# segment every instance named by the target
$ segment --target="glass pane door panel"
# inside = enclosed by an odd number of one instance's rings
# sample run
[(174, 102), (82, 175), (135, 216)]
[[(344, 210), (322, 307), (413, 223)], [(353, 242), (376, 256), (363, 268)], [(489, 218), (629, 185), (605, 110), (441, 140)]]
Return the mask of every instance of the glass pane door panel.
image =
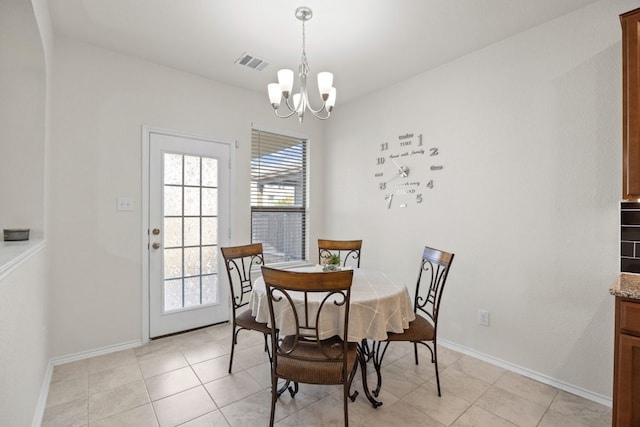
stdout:
[(182, 279), (175, 280), (165, 280), (164, 293), (164, 312), (172, 311), (180, 309), (183, 305), (182, 298)]
[(200, 215), (201, 211), (200, 196), (200, 188), (184, 187), (184, 216), (195, 216)]
[(209, 187), (218, 187), (218, 180), (217, 159), (203, 158), (202, 161), (202, 186)]
[(166, 217), (164, 219), (164, 247), (177, 247), (182, 246), (182, 218)]
[(202, 305), (218, 303), (217, 299), (218, 233), (218, 190), (217, 186), (218, 159), (172, 153), (164, 153), (163, 169), (164, 173), (164, 213), (164, 312), (173, 312)]
[(200, 186), (200, 157), (188, 156), (184, 156), (184, 168), (185, 172), (184, 177), (184, 185), (191, 185)]
[(218, 228), (218, 224), (215, 217), (202, 217), (202, 245), (209, 245), (216, 244), (218, 240), (217, 232)]
[(184, 282), (184, 288), (185, 292), (184, 297), (184, 308), (191, 307), (200, 305), (201, 300), (200, 297), (201, 290), (200, 283), (200, 276), (192, 278), (186, 278)]
[(200, 217), (184, 217), (184, 246), (196, 246), (200, 245), (200, 237), (201, 233), (200, 226)]
[(164, 183), (169, 184), (182, 185), (182, 156), (178, 154), (165, 153), (164, 162)]
[(216, 291), (218, 283), (218, 275), (208, 275), (206, 276), (202, 276), (202, 292), (203, 304), (217, 304), (218, 302), (217, 297), (218, 293)]
[(170, 216), (182, 216), (182, 186), (175, 186), (165, 185), (164, 192), (164, 213), (165, 217)]
[(185, 276), (192, 276), (200, 274), (200, 248), (184, 248), (184, 272)]
[(218, 205), (217, 207), (218, 196), (217, 189), (213, 188), (202, 188), (202, 215), (218, 215)]
[(182, 271), (183, 271), (182, 264), (182, 248), (172, 249), (164, 249), (164, 275), (165, 279), (169, 279), (178, 278), (183, 276)]
[(210, 274), (214, 273), (217, 265), (217, 247), (212, 246), (206, 247), (202, 246), (202, 274)]

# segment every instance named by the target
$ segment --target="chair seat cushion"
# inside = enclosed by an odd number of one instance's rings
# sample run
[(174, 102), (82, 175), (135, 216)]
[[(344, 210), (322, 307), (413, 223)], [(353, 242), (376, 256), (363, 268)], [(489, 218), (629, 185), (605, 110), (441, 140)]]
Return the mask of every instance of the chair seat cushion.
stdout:
[(388, 336), (387, 341), (408, 341), (412, 342), (419, 341), (432, 341), (434, 337), (434, 327), (427, 319), (417, 314), (415, 320), (409, 323), (408, 329), (405, 329), (403, 333), (389, 333)]
[[(278, 354), (276, 373), (278, 377), (285, 378), (295, 382), (315, 384), (340, 384), (347, 380), (343, 375), (343, 370), (342, 358), (334, 361), (326, 357), (325, 353), (332, 357), (339, 357), (341, 353), (342, 340), (338, 337), (333, 337), (321, 342), (322, 349), (316, 345), (306, 345), (299, 342), (288, 355)], [(348, 342), (347, 347), (347, 376), (354, 369), (357, 358), (357, 350), (356, 343)], [(293, 348), (294, 336), (286, 336), (281, 344), (281, 348), (288, 349)], [(304, 360), (299, 358), (309, 359)]]
[(271, 333), (271, 329), (264, 323), (257, 322), (255, 316), (252, 315), (250, 310), (246, 310), (236, 316), (235, 322), (237, 326), (247, 329), (254, 330), (267, 334)]

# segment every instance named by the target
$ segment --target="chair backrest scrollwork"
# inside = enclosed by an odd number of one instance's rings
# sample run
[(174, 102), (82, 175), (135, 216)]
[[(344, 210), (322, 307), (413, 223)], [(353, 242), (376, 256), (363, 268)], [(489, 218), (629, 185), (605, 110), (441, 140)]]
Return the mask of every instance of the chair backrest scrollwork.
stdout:
[(454, 256), (454, 254), (435, 249), (426, 246), (423, 251), (414, 300), (414, 310), (427, 316), (434, 324), (434, 329), (437, 325), (438, 315), (443, 291)]
[(252, 271), (264, 265), (263, 248), (261, 243), (255, 243), (253, 244), (230, 247), (222, 247), (221, 250), (224, 260), (228, 279), (231, 290), (231, 296), (233, 303), (234, 314), (236, 309), (244, 306), (249, 303), (249, 295), (252, 291), (253, 287), (253, 280)]
[(318, 247), (319, 255), (318, 260), (319, 264), (323, 264), (323, 259), (326, 259), (336, 255), (340, 258), (341, 264), (344, 268), (349, 263), (355, 264), (356, 267), (360, 268), (360, 263), (362, 240), (338, 240), (318, 239)]

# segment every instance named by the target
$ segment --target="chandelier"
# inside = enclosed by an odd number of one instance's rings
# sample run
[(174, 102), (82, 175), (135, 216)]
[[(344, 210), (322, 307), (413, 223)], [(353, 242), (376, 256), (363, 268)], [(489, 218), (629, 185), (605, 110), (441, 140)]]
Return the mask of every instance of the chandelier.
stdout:
[[(312, 11), (309, 7), (301, 6), (296, 9), (295, 14), (296, 18), (302, 22), (302, 47), (301, 64), (299, 65), (300, 91), (292, 95), (294, 72), (289, 69), (282, 69), (277, 72), (278, 83), (268, 83), (268, 93), (270, 101), (276, 115), (281, 118), (288, 118), (294, 114), (298, 115), (299, 122), (302, 123), (307, 108), (317, 119), (325, 120), (329, 117), (335, 104), (336, 96), (336, 89), (333, 85), (333, 74), (329, 72), (321, 72), (317, 74), (318, 87), (322, 101), (321, 108), (315, 109), (310, 105), (307, 89), (307, 79), (309, 72), (309, 67), (306, 56), (305, 45), (305, 22), (312, 18)], [(282, 100), (283, 108), (280, 108)]]

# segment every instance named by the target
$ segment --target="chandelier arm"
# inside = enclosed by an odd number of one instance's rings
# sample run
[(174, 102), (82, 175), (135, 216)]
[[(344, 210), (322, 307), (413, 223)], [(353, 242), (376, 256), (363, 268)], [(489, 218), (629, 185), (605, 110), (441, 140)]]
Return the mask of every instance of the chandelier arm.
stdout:
[[(313, 115), (317, 118), (321, 120), (325, 120), (329, 118), (331, 114), (328, 110), (324, 109), (323, 109), (316, 111), (309, 109)], [(326, 115), (320, 115), (319, 113), (323, 112), (321, 111), (325, 111), (326, 113)]]
[(328, 112), (326, 108), (326, 103), (327, 102), (323, 101), (321, 107), (314, 109), (311, 104), (308, 93), (307, 88), (307, 80), (309, 69), (308, 64), (306, 60), (306, 55), (302, 54), (304, 59), (301, 67), (301, 71), (299, 75), (301, 83), (301, 93), (303, 94), (304, 104), (304, 108), (308, 109), (312, 112), (315, 117), (320, 118), (319, 114), (324, 111)]
[(317, 117), (318, 117), (317, 114), (324, 112), (322, 111), (327, 111), (328, 114), (328, 111), (326, 107), (326, 103), (323, 102), (322, 106), (321, 107), (317, 109), (313, 109), (310, 103), (307, 103), (308, 109)]
[(293, 96), (290, 96), (290, 97), (286, 99), (284, 104), (285, 104), (288, 110), (292, 112), (292, 114), (296, 112), (297, 110), (295, 107), (294, 101), (293, 100)]
[(278, 109), (274, 109), (274, 112), (277, 117), (282, 118), (288, 118), (292, 116), (297, 111), (291, 111), (287, 114), (280, 114), (278, 111)]

